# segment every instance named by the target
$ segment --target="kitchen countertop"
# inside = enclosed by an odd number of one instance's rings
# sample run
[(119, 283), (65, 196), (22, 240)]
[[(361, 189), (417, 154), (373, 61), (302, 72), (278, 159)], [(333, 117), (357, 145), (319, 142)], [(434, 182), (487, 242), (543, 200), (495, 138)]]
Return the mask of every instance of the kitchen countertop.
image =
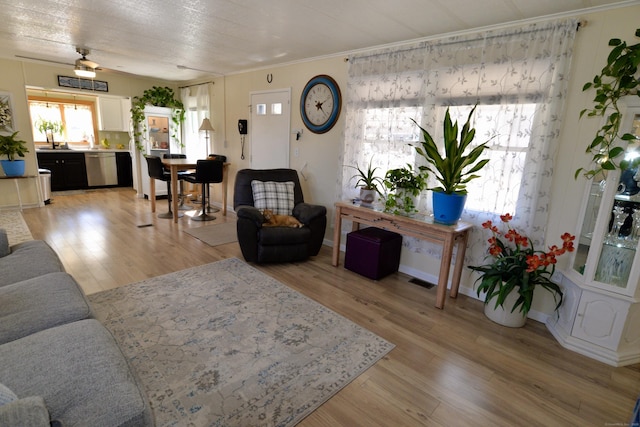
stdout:
[(129, 152), (129, 149), (121, 149), (111, 148), (107, 149), (103, 148), (96, 149), (84, 148), (76, 148), (70, 147), (72, 148), (64, 149), (58, 148), (54, 149), (42, 147), (36, 147), (36, 152), (43, 153), (63, 153), (67, 152), (90, 153), (108, 153)]

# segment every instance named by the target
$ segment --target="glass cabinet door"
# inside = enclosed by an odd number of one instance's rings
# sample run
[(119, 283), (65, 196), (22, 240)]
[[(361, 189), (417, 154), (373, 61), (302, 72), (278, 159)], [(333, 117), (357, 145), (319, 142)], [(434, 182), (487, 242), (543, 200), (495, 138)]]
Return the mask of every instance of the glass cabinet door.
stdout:
[[(640, 141), (633, 141), (626, 147), (625, 160), (630, 161), (630, 167), (622, 171), (609, 171), (607, 177), (596, 178), (589, 182), (586, 203), (583, 207), (583, 218), (576, 251), (572, 263), (572, 270), (582, 276), (584, 282), (595, 286), (626, 295), (634, 295), (640, 276), (640, 259), (637, 255), (640, 236)], [(640, 107), (627, 108), (626, 119), (623, 123), (624, 131), (640, 137)]]

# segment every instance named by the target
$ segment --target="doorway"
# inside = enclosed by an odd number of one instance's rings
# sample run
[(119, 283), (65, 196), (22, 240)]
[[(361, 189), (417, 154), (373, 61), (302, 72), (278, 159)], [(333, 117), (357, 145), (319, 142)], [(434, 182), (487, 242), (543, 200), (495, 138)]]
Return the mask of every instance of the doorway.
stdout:
[(254, 169), (289, 168), (290, 132), (291, 88), (271, 91), (252, 92), (251, 97), (251, 168)]

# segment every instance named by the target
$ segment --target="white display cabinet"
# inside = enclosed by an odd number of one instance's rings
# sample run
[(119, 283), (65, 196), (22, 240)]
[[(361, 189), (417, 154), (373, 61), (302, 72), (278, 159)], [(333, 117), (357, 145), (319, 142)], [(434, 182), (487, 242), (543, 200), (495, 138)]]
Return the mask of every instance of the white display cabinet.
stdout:
[[(623, 171), (609, 171), (606, 177), (588, 182), (580, 217), (576, 251), (572, 253), (569, 268), (562, 272), (561, 286), (565, 295), (562, 307), (546, 321), (548, 328), (563, 346), (611, 365), (621, 366), (640, 362), (640, 183), (640, 164)], [(640, 136), (640, 100), (636, 97), (628, 103), (624, 112), (623, 131)], [(626, 147), (625, 160), (640, 159), (640, 142), (633, 142)]]
[[(140, 130), (143, 136), (143, 149), (141, 155), (138, 156), (142, 193), (145, 197), (149, 197), (150, 191), (150, 181), (147, 164), (144, 155), (149, 155), (162, 157), (173, 152), (179, 152), (179, 143), (172, 135), (179, 135), (179, 130), (172, 121), (172, 108), (149, 106), (145, 108), (145, 123)], [(162, 181), (156, 180), (155, 188), (156, 196), (163, 196), (167, 195), (167, 183)]]

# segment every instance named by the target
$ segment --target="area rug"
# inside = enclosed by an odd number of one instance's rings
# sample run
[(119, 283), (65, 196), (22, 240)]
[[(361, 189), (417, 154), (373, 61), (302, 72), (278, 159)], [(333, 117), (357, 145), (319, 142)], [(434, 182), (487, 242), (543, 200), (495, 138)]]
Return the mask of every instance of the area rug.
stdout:
[(389, 352), (394, 345), (234, 257), (225, 260), (165, 275), (89, 296), (97, 316), (113, 334), (147, 392), (158, 426), (293, 426)]
[(7, 233), (9, 244), (12, 245), (26, 241), (33, 240), (32, 235), (20, 211), (15, 211), (12, 210), (8, 211), (0, 211), (0, 228), (5, 229)]
[(203, 226), (197, 228), (183, 229), (186, 233), (206, 243), (211, 246), (216, 246), (237, 241), (237, 237), (236, 222), (234, 221)]

